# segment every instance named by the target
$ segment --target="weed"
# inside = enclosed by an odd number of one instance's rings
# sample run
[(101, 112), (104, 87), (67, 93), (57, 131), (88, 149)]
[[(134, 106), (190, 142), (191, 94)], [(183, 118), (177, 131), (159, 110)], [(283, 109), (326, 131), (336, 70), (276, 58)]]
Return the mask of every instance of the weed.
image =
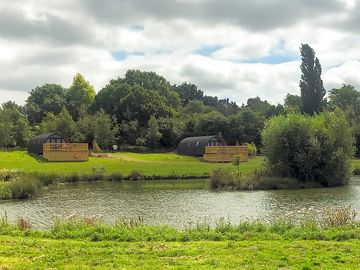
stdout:
[(356, 212), (350, 205), (349, 207), (333, 208), (329, 208), (325, 209), (324, 214), (324, 222), (325, 226), (334, 227), (344, 226), (354, 224), (355, 222)]
[(32, 228), (30, 221), (24, 218), (20, 217), (17, 220), (17, 225), (18, 229), (22, 231), (27, 230)]

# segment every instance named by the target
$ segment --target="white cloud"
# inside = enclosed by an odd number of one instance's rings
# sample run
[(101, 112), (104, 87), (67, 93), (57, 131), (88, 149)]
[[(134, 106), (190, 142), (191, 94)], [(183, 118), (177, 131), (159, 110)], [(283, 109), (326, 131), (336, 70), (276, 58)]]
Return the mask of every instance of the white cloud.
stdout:
[[(80, 71), (99, 91), (110, 79), (123, 76), (127, 69), (139, 69), (155, 71), (177, 85), (185, 80), (197, 84), (206, 94), (227, 97), (240, 103), (245, 102), (247, 98), (257, 96), (275, 103), (282, 102), (287, 92), (297, 93), (300, 75), (299, 60), (275, 64), (255, 63), (249, 64), (250, 60), (281, 55), (299, 55), (300, 43), (309, 43), (315, 50), (323, 67), (323, 80), (328, 89), (349, 83), (359, 86), (360, 51), (358, 29), (360, 3), (352, 0), (287, 1), (283, 0), (258, 1), (172, 0), (127, 0), (99, 2), (94, 0), (78, 0), (52, 1), (38, 0), (10, 1), (0, 0), (0, 103), (10, 99), (23, 104), (29, 90), (44, 83), (58, 83), (68, 88), (75, 73)], [(111, 56), (114, 51), (140, 52), (144, 55), (131, 55), (121, 62)], [(196, 50), (208, 46), (220, 46), (208, 56), (197, 55)], [(139, 26), (135, 31), (133, 25)]]

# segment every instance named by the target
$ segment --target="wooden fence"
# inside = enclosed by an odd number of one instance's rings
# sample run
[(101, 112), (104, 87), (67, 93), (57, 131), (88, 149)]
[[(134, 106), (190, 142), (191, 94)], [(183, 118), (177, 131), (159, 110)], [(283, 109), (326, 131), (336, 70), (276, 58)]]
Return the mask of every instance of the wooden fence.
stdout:
[(205, 149), (205, 153), (203, 156), (204, 160), (212, 162), (232, 162), (235, 155), (241, 155), (242, 159), (240, 160), (244, 162), (248, 160), (248, 150), (247, 146), (206, 146)]
[(48, 160), (51, 161), (86, 161), (89, 159), (89, 155), (88, 144), (86, 143), (46, 143), (47, 144), (43, 144), (43, 157)]

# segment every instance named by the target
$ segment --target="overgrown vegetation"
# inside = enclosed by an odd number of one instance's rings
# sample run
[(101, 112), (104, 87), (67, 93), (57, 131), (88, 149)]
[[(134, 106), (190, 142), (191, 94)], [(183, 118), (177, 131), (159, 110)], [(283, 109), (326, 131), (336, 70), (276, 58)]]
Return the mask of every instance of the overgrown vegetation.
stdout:
[(211, 176), (210, 181), (211, 188), (218, 189), (245, 190), (260, 190), (283, 189), (315, 188), (321, 186), (320, 184), (314, 181), (312, 182), (300, 182), (294, 178), (286, 177), (280, 177), (272, 176), (263, 168), (255, 169), (255, 171), (250, 173), (237, 175), (239, 174), (233, 170), (225, 169), (218, 169), (214, 170)]
[(8, 222), (6, 215), (1, 218), (0, 225), (0, 234), (4, 235), (45, 237), (56, 239), (82, 239), (95, 242), (100, 241), (137, 242), (164, 241), (168, 242), (177, 241), (183, 242), (192, 241), (202, 241), (207, 240), (214, 241), (235, 240), (233, 241), (256, 240), (329, 240), (341, 241), (353, 239), (360, 239), (360, 223), (355, 220), (357, 212), (350, 206), (341, 208), (313, 209), (315, 208), (303, 209), (297, 218), (291, 215), (276, 217), (270, 222), (252, 221), (245, 221), (235, 225), (224, 219), (214, 220), (206, 218), (196, 223), (184, 224), (183, 230), (164, 225), (158, 226), (146, 225), (141, 217), (130, 219), (120, 219), (111, 225), (103, 223), (99, 217), (80, 217), (72, 216), (66, 219), (56, 218), (51, 228), (45, 231), (33, 230), (29, 220), (19, 217), (15, 225)]
[(326, 186), (345, 185), (351, 176), (351, 163), (354, 153), (354, 140), (352, 132), (347, 122), (344, 114), (340, 110), (333, 113), (325, 112), (312, 117), (293, 113), (286, 116), (281, 116), (275, 117), (268, 121), (262, 133), (263, 143), (263, 152), (266, 158), (266, 164), (269, 174), (280, 177), (288, 177), (297, 179), (301, 182), (317, 182), (322, 185)]

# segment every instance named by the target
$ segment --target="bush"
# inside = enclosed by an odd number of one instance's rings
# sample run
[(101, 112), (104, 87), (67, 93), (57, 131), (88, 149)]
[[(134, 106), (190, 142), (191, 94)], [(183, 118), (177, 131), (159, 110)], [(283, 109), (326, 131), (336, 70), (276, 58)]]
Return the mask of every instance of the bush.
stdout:
[(351, 160), (354, 155), (354, 139), (350, 128), (343, 113), (338, 110), (333, 113), (326, 112), (312, 117), (293, 113), (286, 116), (278, 116), (268, 120), (262, 133), (264, 152), (266, 158), (267, 166), (271, 174), (278, 176), (295, 178), (304, 182), (318, 182), (323, 185), (330, 186), (342, 185), (348, 182), (351, 175)]
[(256, 145), (252, 142), (253, 143), (246, 143), (246, 145), (248, 149), (248, 153), (249, 157), (255, 157), (257, 154), (257, 149)]
[(210, 183), (211, 188), (236, 188), (238, 185), (238, 179), (239, 179), (235, 173), (229, 170), (219, 168), (214, 170), (211, 176)]

